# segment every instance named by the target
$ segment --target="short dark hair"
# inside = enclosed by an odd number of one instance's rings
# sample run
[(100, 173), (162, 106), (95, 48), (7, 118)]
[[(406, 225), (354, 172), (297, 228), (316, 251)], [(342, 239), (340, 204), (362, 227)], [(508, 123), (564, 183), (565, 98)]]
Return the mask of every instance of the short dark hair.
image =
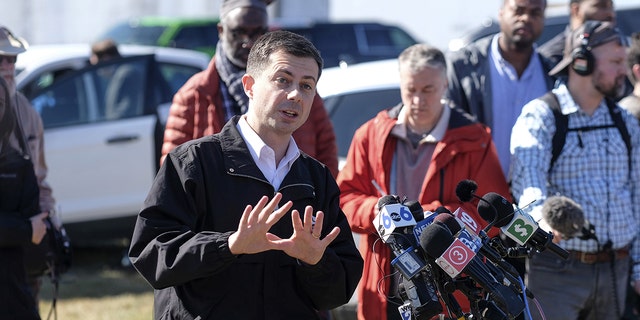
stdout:
[[(627, 64), (630, 70), (631, 70), (633, 66), (640, 63), (640, 32), (636, 32), (631, 35), (631, 43), (627, 55)], [(630, 72), (630, 78), (634, 83), (640, 80), (636, 78), (634, 74)]]
[(288, 31), (280, 30), (269, 32), (260, 37), (253, 46), (248, 56), (246, 73), (250, 75), (257, 76), (262, 73), (269, 64), (271, 55), (276, 52), (282, 52), (299, 57), (309, 57), (314, 59), (318, 66), (318, 81), (322, 72), (323, 62), (319, 52), (309, 40), (302, 36)]
[(91, 46), (91, 50), (92, 54), (96, 56), (100, 60), (107, 56), (110, 57), (121, 57), (116, 43), (111, 39), (105, 39), (95, 43)]

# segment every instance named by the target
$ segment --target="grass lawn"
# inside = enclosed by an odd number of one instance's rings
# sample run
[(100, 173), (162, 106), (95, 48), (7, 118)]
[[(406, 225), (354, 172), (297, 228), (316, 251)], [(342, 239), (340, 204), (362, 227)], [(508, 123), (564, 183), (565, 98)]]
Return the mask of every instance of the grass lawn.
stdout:
[[(134, 269), (121, 267), (119, 262), (124, 248), (93, 248), (89, 249), (75, 249), (72, 268), (62, 276), (59, 286), (59, 291), (56, 309), (57, 319), (64, 320), (147, 320), (152, 319), (153, 311), (153, 290), (138, 274)], [(56, 314), (49, 315), (52, 305), (53, 287), (49, 278), (44, 276), (41, 292), (40, 311), (42, 319), (56, 319)]]

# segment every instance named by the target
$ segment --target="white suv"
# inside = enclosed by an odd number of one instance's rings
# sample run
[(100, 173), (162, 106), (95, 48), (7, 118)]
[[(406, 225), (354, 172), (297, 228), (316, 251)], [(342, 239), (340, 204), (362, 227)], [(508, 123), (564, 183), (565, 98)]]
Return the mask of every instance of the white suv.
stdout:
[[(42, 117), (45, 130), (45, 155), (49, 168), (48, 180), (51, 185), (64, 223), (75, 245), (105, 244), (111, 241), (130, 238), (136, 216), (158, 168), (159, 151), (167, 113), (173, 95), (191, 75), (206, 68), (210, 60), (206, 54), (188, 50), (134, 46), (119, 46), (123, 58), (92, 66), (88, 64), (90, 45), (51, 45), (33, 46), (17, 58), (17, 87), (25, 94)], [(107, 89), (109, 81), (116, 78), (116, 71), (123, 68), (134, 70), (138, 78), (116, 89)], [(122, 113), (109, 112), (109, 96), (123, 94), (132, 96)]]

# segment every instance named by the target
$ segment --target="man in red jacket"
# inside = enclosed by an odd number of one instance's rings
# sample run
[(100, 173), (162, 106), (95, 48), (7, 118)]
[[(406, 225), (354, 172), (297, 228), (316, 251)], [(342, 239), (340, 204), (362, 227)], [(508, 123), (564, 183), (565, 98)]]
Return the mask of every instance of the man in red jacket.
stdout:
[[(373, 221), (378, 212), (377, 205), (378, 199), (385, 194), (398, 195), (409, 200), (417, 200), (425, 210), (433, 211), (442, 206), (452, 211), (460, 207), (483, 227), (487, 224), (478, 214), (474, 204), (459, 202), (455, 192), (456, 186), (462, 180), (468, 179), (479, 181), (478, 194), (483, 195), (488, 192), (495, 192), (505, 197), (509, 197), (509, 190), (488, 128), (474, 121), (471, 117), (442, 100), (447, 87), (446, 64), (444, 56), (440, 50), (423, 44), (408, 47), (399, 57), (401, 99), (402, 103), (380, 113), (357, 130), (348, 153), (346, 164), (340, 172), (337, 180), (341, 191), (341, 205), (354, 232), (361, 234), (360, 249), (365, 259), (363, 274), (358, 291), (358, 319), (375, 320), (400, 319), (398, 308), (403, 302), (398, 299), (398, 280), (392, 277), (390, 248), (379, 240), (378, 233)], [(464, 310), (469, 311), (469, 301), (464, 296), (456, 294), (456, 298)]]
[[(224, 0), (219, 14), (221, 19), (218, 25), (219, 39), (215, 54), (207, 69), (195, 75), (175, 94), (166, 125), (163, 141), (161, 163), (163, 162), (166, 154), (178, 145), (190, 140), (219, 132), (223, 126), (232, 116), (247, 113), (248, 99), (243, 89), (241, 80), (244, 75), (249, 52), (257, 38), (268, 31), (268, 19), (266, 7), (270, 0)], [(304, 152), (328, 166), (333, 175), (337, 177), (338, 169), (337, 148), (333, 128), (321, 98), (316, 94), (308, 121), (293, 134), (295, 141)]]

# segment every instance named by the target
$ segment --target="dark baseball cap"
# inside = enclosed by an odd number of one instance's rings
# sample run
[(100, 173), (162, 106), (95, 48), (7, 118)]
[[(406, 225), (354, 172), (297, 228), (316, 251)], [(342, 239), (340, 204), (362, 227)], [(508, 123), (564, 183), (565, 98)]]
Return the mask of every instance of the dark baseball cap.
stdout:
[(629, 46), (627, 37), (614, 25), (616, 24), (606, 21), (594, 21), (590, 20), (585, 22), (584, 24), (572, 31), (571, 36), (567, 38), (565, 44), (564, 57), (549, 73), (549, 75), (553, 76), (558, 74), (565, 70), (573, 61), (573, 52), (583, 46), (589, 51), (596, 47), (612, 41), (617, 41), (623, 46)]

